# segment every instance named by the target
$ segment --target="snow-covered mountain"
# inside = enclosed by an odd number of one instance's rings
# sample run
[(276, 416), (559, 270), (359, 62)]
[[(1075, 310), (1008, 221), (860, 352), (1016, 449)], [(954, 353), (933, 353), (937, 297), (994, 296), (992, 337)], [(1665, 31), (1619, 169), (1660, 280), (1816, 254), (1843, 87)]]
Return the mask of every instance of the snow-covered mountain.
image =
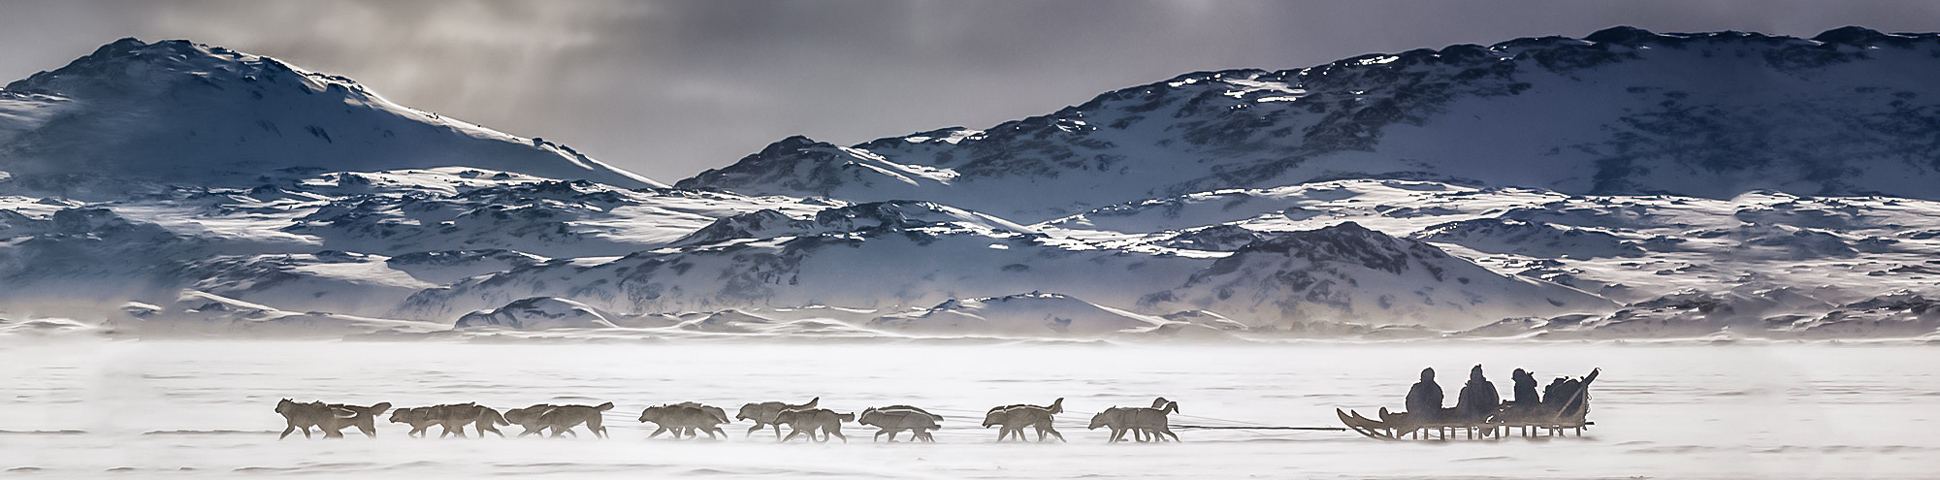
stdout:
[(137, 199), (89, 203), (54, 198), (0, 197), (0, 234), (9, 239), (0, 249), (0, 301), (42, 307), (130, 299), (167, 304), (181, 287), (288, 309), (383, 316), (417, 291), (524, 265), (630, 253), (662, 247), (726, 217), (762, 209), (806, 216), (839, 203), (666, 189), (631, 190), (583, 181), (570, 182), (466, 168), (377, 172), (338, 172), (253, 188), (179, 187)]
[(1940, 37), (1933, 34), (1887, 34), (1851, 26), (1806, 39), (1737, 32), (1661, 34), (1620, 26), (1577, 38), (1549, 37), (1361, 56), (1304, 69), (1199, 72), (1106, 93), (1053, 113), (979, 129), (949, 128), (841, 147), (800, 137), (787, 138), (733, 164), (680, 181), (679, 186), (764, 194), (831, 197), (853, 201), (928, 200), (1030, 222), (1117, 203), (1225, 188), (1261, 188), (1340, 178), (1417, 178), (1464, 184), (1534, 187), (1574, 194), (1669, 194), (1725, 199), (1755, 188), (1805, 195), (1883, 194), (1928, 199), (1940, 198), (1940, 157), (1935, 156), (1940, 116)]
[[(1345, 322), (1369, 320), (1462, 328), (1482, 324), (1515, 312), (1568, 312), (1604, 310), (1615, 306), (1606, 299), (1548, 282), (1497, 273), (1452, 256), (1429, 244), (1393, 237), (1350, 224), (1309, 231), (1271, 235), (1231, 252), (1200, 251), (1150, 245), (1117, 247), (987, 224), (956, 209), (935, 204), (889, 202), (828, 209), (767, 237), (735, 238), (708, 245), (639, 252), (621, 258), (531, 264), (413, 295), (399, 314), (408, 317), (437, 317), (494, 307), (516, 299), (541, 296), (571, 298), (608, 310), (657, 313), (825, 305), (895, 311), (965, 299), (1001, 297), (1020, 291), (1051, 292), (1155, 314), (1207, 309), (1250, 327), (1293, 330), (1313, 321)], [(901, 322), (905, 325), (928, 325), (932, 322)]]
[[(1103, 246), (1136, 250), (1167, 245), (1196, 232), (1241, 231), (1270, 236), (1319, 231), (1349, 222), (1400, 237), (1418, 239), (1487, 270), (1566, 285), (1624, 304), (1622, 308), (1486, 326), (1467, 336), (1517, 335), (1540, 331), (1547, 338), (1674, 337), (1729, 331), (1754, 337), (1907, 336), (1932, 318), (1919, 301), (1895, 303), (1897, 310), (1880, 314), (1877, 307), (1846, 308), (1883, 298), (1935, 296), (1940, 272), (1940, 202), (1892, 197), (1803, 197), (1757, 190), (1727, 200), (1674, 196), (1585, 196), (1518, 188), (1480, 188), (1421, 181), (1383, 180), (1337, 180), (1274, 188), (1221, 190), (1116, 205), (1034, 225), (1047, 236), (1076, 238)], [(1884, 328), (1858, 327), (1855, 321), (1883, 316), (1903, 319)], [(1282, 267), (1271, 271), (1284, 277), (1301, 270)], [(1324, 252), (1326, 248), (1310, 247), (1291, 251)], [(1375, 289), (1364, 286), (1348, 292), (1363, 294)], [(1258, 281), (1259, 276), (1239, 275), (1240, 280)]]
[(1462, 337), (1524, 337), (1562, 339), (1644, 339), (1698, 337), (1812, 339), (1921, 337), (1940, 329), (1940, 302), (1903, 290), (1841, 305), (1824, 304), (1816, 299), (1781, 290), (1711, 294), (1688, 291), (1632, 305), (1605, 315), (1577, 314), (1545, 318), (1514, 318), (1455, 334)]
[(110, 43), (66, 66), (8, 84), (0, 93), (0, 169), (11, 177), (0, 189), (92, 198), (115, 198), (132, 183), (252, 187), (291, 177), (299, 178), (322, 172), (367, 171), (464, 166), (568, 180), (583, 179), (625, 187), (665, 186), (654, 181), (591, 159), (561, 144), (518, 137), (392, 103), (351, 79), (306, 71), (275, 59), (184, 41), (146, 43), (130, 38)]
[(1620, 27), (1579, 39), (1547, 38), (1360, 57), (1302, 70), (1207, 72), (1105, 94), (1080, 106), (983, 130), (947, 129), (842, 147), (793, 136), (735, 163), (666, 188), (546, 142), (521, 139), (388, 103), (347, 79), (302, 71), (274, 60), (186, 42), (115, 42), (65, 68), (33, 76), (0, 94), (0, 334), (44, 334), (579, 338), (995, 336), (1143, 340), (1308, 337), (1411, 338), (1915, 337), (1940, 335), (1940, 198), (1931, 188), (1934, 90), (1922, 77), (1940, 70), (1940, 37), (1839, 29), (1810, 40), (1730, 32), (1660, 35)]
[(1264, 233), (1311, 231), (1349, 222), (1394, 236), (1417, 239), (1493, 271), (1558, 282), (1620, 302), (1643, 301), (1691, 288), (1717, 293), (1745, 286), (1761, 288), (1799, 287), (1836, 304), (1897, 290), (1931, 291), (1940, 269), (1934, 258), (1940, 254), (1940, 202), (1892, 197), (1804, 197), (1758, 190), (1725, 200), (1675, 196), (1571, 195), (1536, 189), (1462, 186), (1422, 181), (1382, 180), (1338, 180), (1264, 189), (1221, 190), (1115, 205), (1034, 225), (1047, 236), (1074, 238), (1109, 247), (1136, 249), (1172, 242), (1178, 232), (1206, 231), (1208, 225)]

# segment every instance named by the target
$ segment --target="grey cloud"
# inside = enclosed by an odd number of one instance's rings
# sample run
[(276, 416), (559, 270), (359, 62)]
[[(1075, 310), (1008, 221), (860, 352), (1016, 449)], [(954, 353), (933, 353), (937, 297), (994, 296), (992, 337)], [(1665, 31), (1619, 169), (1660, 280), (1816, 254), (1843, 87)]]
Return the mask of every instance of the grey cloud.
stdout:
[(972, 1), (789, 0), (567, 1), (267, 1), (189, 0), (98, 2), (14, 0), (1, 7), (0, 41), (12, 47), (0, 60), (0, 76), (15, 78), (60, 65), (118, 37), (184, 38), (282, 58), (311, 69), (350, 76), (399, 102), (519, 134), (557, 140), (616, 164), (669, 182), (729, 162), (787, 135), (801, 134), (841, 144), (953, 125), (981, 127), (1078, 103), (1109, 89), (1155, 81), (1188, 71), (1233, 68), (1298, 68), (1358, 54), (1546, 35), (1579, 35), (1623, 23), (1659, 31), (1751, 30), (1805, 36), (1850, 23), (1897, 31), (1933, 29), (1940, 6), (1926, 2), (1825, 2), (1742, 0), (1591, 2), (1515, 0), (1478, 1), (1038, 0)]

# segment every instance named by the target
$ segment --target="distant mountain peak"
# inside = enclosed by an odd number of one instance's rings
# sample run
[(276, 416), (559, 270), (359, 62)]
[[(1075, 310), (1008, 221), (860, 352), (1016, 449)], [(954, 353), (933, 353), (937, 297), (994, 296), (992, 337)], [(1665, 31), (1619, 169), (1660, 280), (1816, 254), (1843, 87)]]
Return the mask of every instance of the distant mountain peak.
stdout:
[(242, 81), (277, 81), (281, 75), (313, 76), (351, 85), (356, 83), (344, 77), (332, 77), (304, 72), (274, 59), (183, 40), (169, 40), (149, 44), (134, 38), (124, 38), (106, 45), (55, 70), (39, 72), (25, 79), (14, 81), (4, 88), (8, 91), (80, 98), (148, 94), (179, 82), (193, 81), (220, 89), (221, 82)]
[(282, 172), (369, 171), (447, 167), (474, 167), (567, 180), (583, 179), (629, 188), (666, 186), (659, 182), (607, 165), (557, 143), (519, 137), (391, 102), (348, 78), (308, 71), (272, 58), (181, 40), (148, 43), (125, 37), (65, 65), (9, 84), (0, 97), (0, 169), (12, 176), (8, 189), (106, 198), (141, 189), (130, 184), (162, 184), (245, 187), (288, 180)]

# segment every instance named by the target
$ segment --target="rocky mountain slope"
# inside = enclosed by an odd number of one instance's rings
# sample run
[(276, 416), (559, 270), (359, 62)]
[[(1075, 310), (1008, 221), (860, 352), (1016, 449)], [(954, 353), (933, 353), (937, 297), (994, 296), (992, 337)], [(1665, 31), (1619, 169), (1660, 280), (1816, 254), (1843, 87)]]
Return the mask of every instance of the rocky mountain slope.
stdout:
[(1738, 32), (1659, 34), (1622, 26), (1577, 38), (1549, 37), (1361, 56), (1300, 69), (1199, 72), (1107, 93), (1052, 113), (979, 129), (947, 128), (841, 147), (799, 137), (787, 138), (737, 162), (678, 182), (679, 186), (764, 194), (824, 196), (862, 202), (896, 199), (928, 200), (1030, 222), (1123, 202), (1225, 188), (1261, 188), (1340, 178), (1415, 178), (1462, 184), (1534, 187), (1574, 194), (1670, 194), (1725, 199), (1755, 188), (1804, 195), (1884, 195), (1939, 199), (1940, 159), (1933, 154), (1940, 131), (1940, 87), (1927, 80), (1940, 72), (1940, 35), (1887, 34), (1850, 26), (1807, 39)]

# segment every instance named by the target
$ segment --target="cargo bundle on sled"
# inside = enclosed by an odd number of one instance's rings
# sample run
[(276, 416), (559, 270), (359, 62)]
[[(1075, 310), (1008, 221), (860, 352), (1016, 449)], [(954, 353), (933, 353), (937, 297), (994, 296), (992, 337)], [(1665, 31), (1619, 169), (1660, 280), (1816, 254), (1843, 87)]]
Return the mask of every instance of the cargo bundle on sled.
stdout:
[(1559, 436), (1572, 429), (1580, 437), (1584, 428), (1595, 423), (1587, 421), (1588, 405), (1588, 388), (1601, 371), (1595, 370), (1580, 380), (1559, 378), (1548, 387), (1542, 402), (1504, 402), (1491, 413), (1483, 416), (1463, 416), (1453, 408), (1443, 408), (1432, 416), (1411, 412), (1390, 412), (1383, 406), (1377, 413), (1379, 419), (1371, 419), (1351, 410), (1336, 409), (1337, 416), (1349, 429), (1371, 438), (1390, 440), (1414, 438), (1447, 439), (1454, 432), (1465, 432), (1468, 438), (1501, 438), (1507, 430), (1520, 428), (1522, 436), (1539, 436), (1546, 432), (1551, 436)]

